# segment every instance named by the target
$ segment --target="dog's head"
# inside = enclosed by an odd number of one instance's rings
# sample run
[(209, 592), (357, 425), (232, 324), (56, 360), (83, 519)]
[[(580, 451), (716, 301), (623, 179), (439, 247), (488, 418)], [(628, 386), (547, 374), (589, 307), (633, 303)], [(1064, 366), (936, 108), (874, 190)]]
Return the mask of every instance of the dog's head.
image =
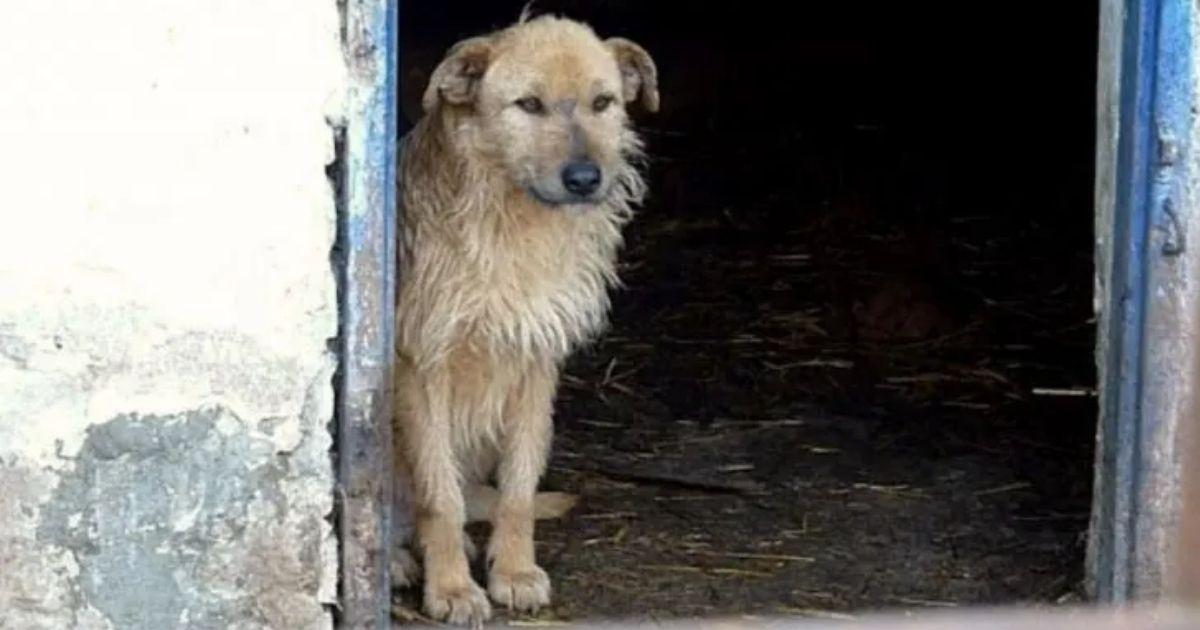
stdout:
[(604, 202), (620, 184), (629, 158), (639, 150), (638, 140), (628, 125), (627, 104), (638, 100), (649, 112), (658, 110), (657, 70), (649, 54), (637, 44), (622, 38), (599, 39), (588, 26), (567, 19), (545, 16), (522, 22), (491, 35), (464, 40), (453, 46), (432, 74), (422, 102), (427, 112), (450, 107), (460, 114), (455, 132), (471, 144), (473, 151), (500, 165), (516, 186), (547, 205), (583, 205)]

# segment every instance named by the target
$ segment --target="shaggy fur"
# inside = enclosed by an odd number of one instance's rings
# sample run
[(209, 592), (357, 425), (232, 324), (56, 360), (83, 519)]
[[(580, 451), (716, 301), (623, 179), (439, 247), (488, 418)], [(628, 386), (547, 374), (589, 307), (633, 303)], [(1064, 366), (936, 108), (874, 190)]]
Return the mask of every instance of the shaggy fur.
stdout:
[[(488, 598), (470, 576), (463, 527), (467, 519), (490, 519), (488, 593), (496, 603), (527, 612), (549, 604), (550, 580), (534, 560), (534, 519), (557, 516), (570, 507), (572, 496), (535, 492), (549, 453), (553, 403), (561, 364), (570, 352), (603, 330), (609, 308), (608, 292), (618, 282), (615, 265), (624, 227), (646, 190), (637, 168), (642, 144), (629, 125), (624, 105), (638, 99), (651, 111), (658, 107), (656, 70), (648, 54), (634, 43), (617, 38), (602, 41), (585, 25), (558, 17), (524, 18), (513, 27), (455, 44), (432, 74), (423, 102), (427, 114), (401, 143), (402, 236), (397, 304), (396, 441), (399, 478), (411, 480), (417, 544), (424, 566), (424, 609), (435, 619), (476, 626), (491, 616)], [(563, 185), (563, 167), (584, 159), (599, 167), (602, 182), (594, 193), (579, 197)], [(410, 572), (416, 565), (402, 561), (396, 570)]]

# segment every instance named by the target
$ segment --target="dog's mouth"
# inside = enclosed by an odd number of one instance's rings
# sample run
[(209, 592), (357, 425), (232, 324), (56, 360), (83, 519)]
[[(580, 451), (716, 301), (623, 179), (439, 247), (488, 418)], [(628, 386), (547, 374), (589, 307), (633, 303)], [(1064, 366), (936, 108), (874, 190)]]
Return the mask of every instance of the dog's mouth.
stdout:
[(587, 195), (577, 195), (565, 191), (553, 194), (547, 193), (535, 185), (528, 185), (525, 190), (529, 195), (543, 205), (554, 208), (559, 208), (571, 206), (592, 206), (599, 205), (608, 199), (610, 187), (605, 187), (594, 193)]

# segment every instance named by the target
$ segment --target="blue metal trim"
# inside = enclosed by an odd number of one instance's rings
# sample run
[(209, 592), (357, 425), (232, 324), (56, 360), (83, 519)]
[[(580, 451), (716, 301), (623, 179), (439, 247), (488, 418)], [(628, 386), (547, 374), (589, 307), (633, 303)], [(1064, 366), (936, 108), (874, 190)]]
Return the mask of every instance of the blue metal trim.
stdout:
[(1187, 282), (1180, 284), (1175, 259), (1184, 252), (1184, 234), (1179, 214), (1186, 211), (1184, 190), (1189, 184), (1188, 164), (1195, 103), (1193, 18), (1196, 8), (1193, 0), (1161, 0), (1156, 32), (1152, 116), (1145, 124), (1150, 128), (1149, 179), (1148, 206), (1144, 208), (1142, 323), (1137, 459), (1134, 471), (1134, 534), (1130, 556), (1132, 578), (1129, 599), (1163, 596), (1170, 587), (1173, 559), (1161, 556), (1175, 546), (1166, 538), (1174, 538), (1175, 503), (1179, 489), (1172, 480), (1179, 473), (1174, 446), (1167, 446), (1182, 418), (1175, 415), (1181, 397), (1187, 398), (1191, 384), (1174, 363), (1175, 347), (1188, 339), (1174, 304), (1183, 291), (1194, 291)]
[(1096, 597), (1104, 602), (1126, 599), (1131, 572), (1132, 504), (1137, 437), (1137, 406), (1140, 399), (1140, 360), (1145, 296), (1143, 270), (1148, 182), (1149, 127), (1145, 123), (1150, 117), (1153, 86), (1154, 35), (1158, 0), (1127, 0), (1123, 35), (1117, 163), (1116, 208), (1114, 214), (1111, 281), (1108, 298), (1109, 350), (1105, 395), (1101, 403), (1101, 430), (1105, 436), (1098, 474), (1101, 478), (1096, 503), (1099, 527), (1092, 534), (1098, 537), (1099, 552), (1096, 581)]
[(338, 457), (341, 549), (340, 626), (354, 628), (390, 628), (390, 581), (388, 562), (393, 481), (390, 396), (395, 322), (396, 252), (395, 180), (396, 160), (398, 37), (398, 0), (347, 0), (344, 9), (344, 40), (350, 80), (344, 136), (341, 224), (344, 265), (342, 278), (340, 372), (338, 387)]
[(1102, 451), (1098, 460), (1095, 535), (1098, 553), (1094, 576), (1098, 600), (1119, 603), (1138, 597), (1145, 571), (1139, 564), (1139, 548), (1145, 549), (1147, 532), (1139, 526), (1142, 509), (1148, 499), (1146, 454), (1153, 447), (1163, 420), (1147, 399), (1146, 380), (1159, 339), (1147, 335), (1147, 314), (1154, 308), (1151, 286), (1163, 252), (1152, 247), (1155, 225), (1175, 220), (1170, 199), (1174, 191), (1179, 143), (1190, 132), (1192, 97), (1192, 45), (1190, 0), (1126, 0), (1122, 52), (1116, 195), (1113, 230), (1114, 246), (1107, 307), (1109, 313), (1107, 335), (1109, 352), (1101, 411)]

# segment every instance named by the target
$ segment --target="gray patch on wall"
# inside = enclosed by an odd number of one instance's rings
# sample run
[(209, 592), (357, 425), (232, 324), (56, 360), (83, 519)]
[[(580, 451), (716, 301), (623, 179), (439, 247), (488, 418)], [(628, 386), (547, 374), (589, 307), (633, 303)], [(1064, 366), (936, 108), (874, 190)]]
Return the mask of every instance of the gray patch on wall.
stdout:
[(72, 471), (63, 478), (43, 514), (38, 537), (71, 550), (80, 568), (77, 589), (118, 628), (157, 630), (170, 627), (321, 627), (328, 619), (317, 597), (320, 576), (321, 517), (288, 510), (293, 493), (307, 491), (305, 463), (286, 452), (275, 452), (270, 435), (258, 431), (222, 407), (211, 407), (168, 416), (122, 416), (90, 428)]

